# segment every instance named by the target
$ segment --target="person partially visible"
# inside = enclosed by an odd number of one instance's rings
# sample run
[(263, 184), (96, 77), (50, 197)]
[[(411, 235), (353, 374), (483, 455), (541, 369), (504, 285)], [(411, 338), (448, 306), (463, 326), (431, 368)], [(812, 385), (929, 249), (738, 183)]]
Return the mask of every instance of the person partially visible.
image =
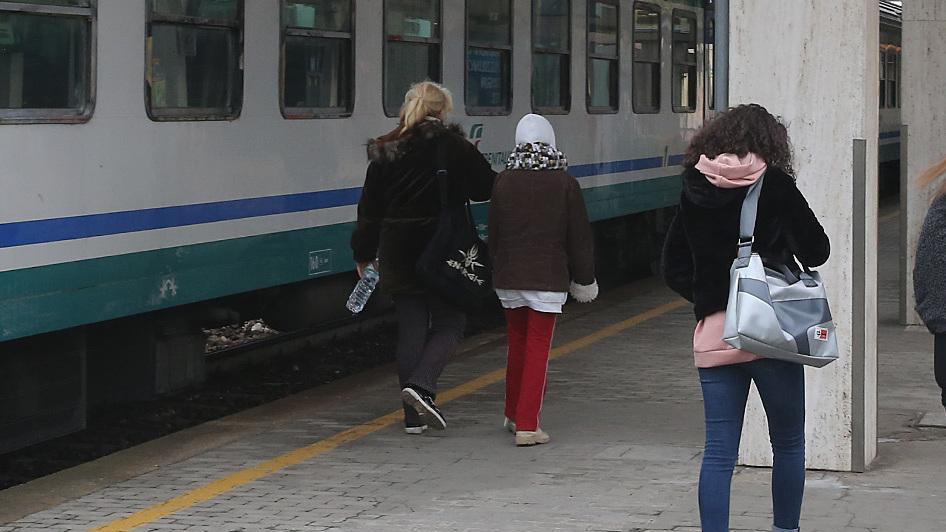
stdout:
[(763, 175), (753, 249), (767, 265), (784, 265), (798, 274), (800, 266), (815, 267), (827, 261), (830, 252), (829, 239), (796, 184), (787, 128), (762, 106), (750, 104), (729, 109), (705, 125), (692, 140), (684, 157), (683, 187), (678, 214), (671, 225), (663, 253), (663, 271), (668, 286), (693, 303), (697, 322), (693, 338), (693, 350), (704, 398), (706, 441), (699, 483), (699, 505), (703, 532), (729, 532), (731, 480), (737, 458), (750, 383), (755, 382), (765, 408), (773, 454), (772, 494), (774, 515), (773, 532), (798, 532), (805, 481), (805, 385), (803, 365), (765, 358), (731, 347), (722, 340), (728, 299), (731, 266), (737, 255), (742, 205), (748, 191)]
[[(926, 215), (919, 239), (914, 270), (914, 286), (917, 311), (929, 330), (934, 336), (934, 373), (936, 381), (941, 389), (942, 404), (946, 409), (946, 183), (942, 183), (934, 190), (932, 196), (932, 203)], [(931, 187), (942, 176), (946, 173), (946, 158), (944, 160), (926, 170), (918, 179), (918, 186), (925, 188)]]
[(505, 311), (508, 335), (508, 356), (506, 376), (505, 425), (515, 436), (516, 446), (528, 446), (547, 443), (551, 437), (540, 428), (540, 416), (546, 389), (548, 364), (555, 323), (569, 292), (580, 302), (592, 301), (598, 293), (594, 270), (593, 235), (579, 183), (567, 173), (567, 159), (557, 148), (554, 130), (548, 120), (539, 115), (529, 114), (520, 119), (516, 132), (516, 146), (509, 158), (507, 169), (497, 176), (491, 203), (488, 242), (493, 263), (493, 279), (495, 290)]
[(463, 205), (467, 200), (484, 201), (490, 199), (495, 173), (481, 153), (467, 140), (459, 126), (445, 124), (444, 120), (454, 107), (449, 90), (436, 83), (427, 81), (413, 85), (405, 96), (398, 126), (392, 131), (367, 143), (369, 163), (358, 208), (357, 227), (352, 235), (351, 244), (359, 275), (372, 263), (380, 273), (379, 290), (393, 297), (398, 323), (396, 354), (405, 421), (405, 433), (422, 434), (429, 426), (444, 430), (447, 421), (436, 405), (437, 382), (451, 354), (456, 350), (465, 328), (465, 314), (426, 288), (415, 274), (415, 266), (434, 233), (441, 208), (441, 192), (436, 176), (440, 157), (446, 162), (448, 174), (447, 201), (448, 205)]

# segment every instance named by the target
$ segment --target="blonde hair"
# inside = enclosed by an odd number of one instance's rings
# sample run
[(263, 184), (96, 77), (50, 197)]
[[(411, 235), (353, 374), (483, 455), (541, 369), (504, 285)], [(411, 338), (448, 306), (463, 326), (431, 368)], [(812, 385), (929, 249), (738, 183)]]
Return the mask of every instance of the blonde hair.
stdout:
[[(925, 188), (931, 185), (942, 175), (946, 172), (946, 159), (943, 160), (933, 165), (927, 169), (917, 178), (917, 187)], [(945, 194), (946, 194), (946, 183), (944, 183), (938, 187), (933, 194), (933, 199), (935, 199)]]
[(430, 81), (424, 81), (412, 85), (405, 95), (405, 99), (400, 111), (400, 133), (402, 134), (425, 119), (429, 116), (441, 118), (453, 110), (453, 101), (451, 92), (440, 84)]

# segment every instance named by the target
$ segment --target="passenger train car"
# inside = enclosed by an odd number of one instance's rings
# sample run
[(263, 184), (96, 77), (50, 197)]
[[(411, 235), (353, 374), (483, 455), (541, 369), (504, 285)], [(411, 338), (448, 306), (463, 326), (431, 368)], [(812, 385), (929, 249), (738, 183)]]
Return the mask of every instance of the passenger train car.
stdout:
[(366, 165), (365, 140), (393, 129), (404, 92), (414, 80), (438, 79), (455, 91), (455, 120), (498, 170), (512, 146), (517, 119), (530, 111), (548, 116), (582, 186), (603, 261), (648, 267), (655, 256), (667, 210), (679, 197), (678, 166), (689, 135), (713, 113), (712, 0), (37, 0), (0, 2), (0, 206), (0, 440), (1, 452), (83, 427), (87, 406), (168, 391), (200, 380), (203, 349), (200, 327), (237, 318), (263, 317), (282, 329), (323, 322), (344, 312), (344, 298), (354, 281), (348, 241)]
[(879, 92), (879, 124), (880, 136), (879, 140), (880, 188), (881, 195), (885, 196), (895, 192), (899, 187), (899, 171), (901, 128), (901, 118), (900, 111), (902, 100), (900, 89), (901, 55), (901, 31), (902, 7), (899, 2), (885, 1), (880, 2), (880, 37), (879, 60), (880, 69)]
[[(600, 222), (671, 206), (679, 198), (678, 165), (687, 133), (702, 125), (705, 115), (702, 1), (534, 0), (248, 0), (46, 0), (3, 3), (0, 7), (0, 179), (5, 184), (0, 219), (0, 381), (16, 383), (11, 409), (0, 420), (7, 448), (82, 426), (85, 405), (186, 385), (199, 363), (180, 354), (196, 350), (173, 340), (223, 316), (265, 317), (286, 328), (339, 315), (353, 282), (348, 242), (366, 164), (365, 140), (390, 130), (409, 83), (428, 78), (443, 81), (456, 95), (455, 119), (497, 169), (503, 167), (519, 116), (534, 111), (548, 115), (584, 189), (591, 217)], [(629, 233), (612, 224), (608, 231), (623, 238)]]

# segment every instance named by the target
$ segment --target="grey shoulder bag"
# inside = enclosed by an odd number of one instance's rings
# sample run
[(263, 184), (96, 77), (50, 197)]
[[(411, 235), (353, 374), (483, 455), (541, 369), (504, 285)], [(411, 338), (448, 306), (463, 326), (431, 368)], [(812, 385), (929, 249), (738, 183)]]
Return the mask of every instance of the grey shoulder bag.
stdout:
[(776, 270), (765, 267), (760, 256), (753, 252), (754, 232), (764, 175), (750, 189), (742, 205), (738, 254), (731, 267), (730, 288), (723, 340), (734, 347), (765, 357), (818, 367), (822, 367), (836, 360), (839, 355), (836, 333), (823, 283), (818, 273), (807, 269), (796, 276), (786, 265)]

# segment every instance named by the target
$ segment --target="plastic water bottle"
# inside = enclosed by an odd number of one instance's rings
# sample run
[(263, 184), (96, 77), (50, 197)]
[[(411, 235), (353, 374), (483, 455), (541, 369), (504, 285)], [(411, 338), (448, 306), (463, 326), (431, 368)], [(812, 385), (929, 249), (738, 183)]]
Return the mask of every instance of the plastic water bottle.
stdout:
[(377, 285), (379, 278), (379, 273), (372, 265), (368, 265), (363, 271), (363, 276), (356, 285), (347, 302), (346, 308), (354, 314), (360, 313), (364, 308)]

